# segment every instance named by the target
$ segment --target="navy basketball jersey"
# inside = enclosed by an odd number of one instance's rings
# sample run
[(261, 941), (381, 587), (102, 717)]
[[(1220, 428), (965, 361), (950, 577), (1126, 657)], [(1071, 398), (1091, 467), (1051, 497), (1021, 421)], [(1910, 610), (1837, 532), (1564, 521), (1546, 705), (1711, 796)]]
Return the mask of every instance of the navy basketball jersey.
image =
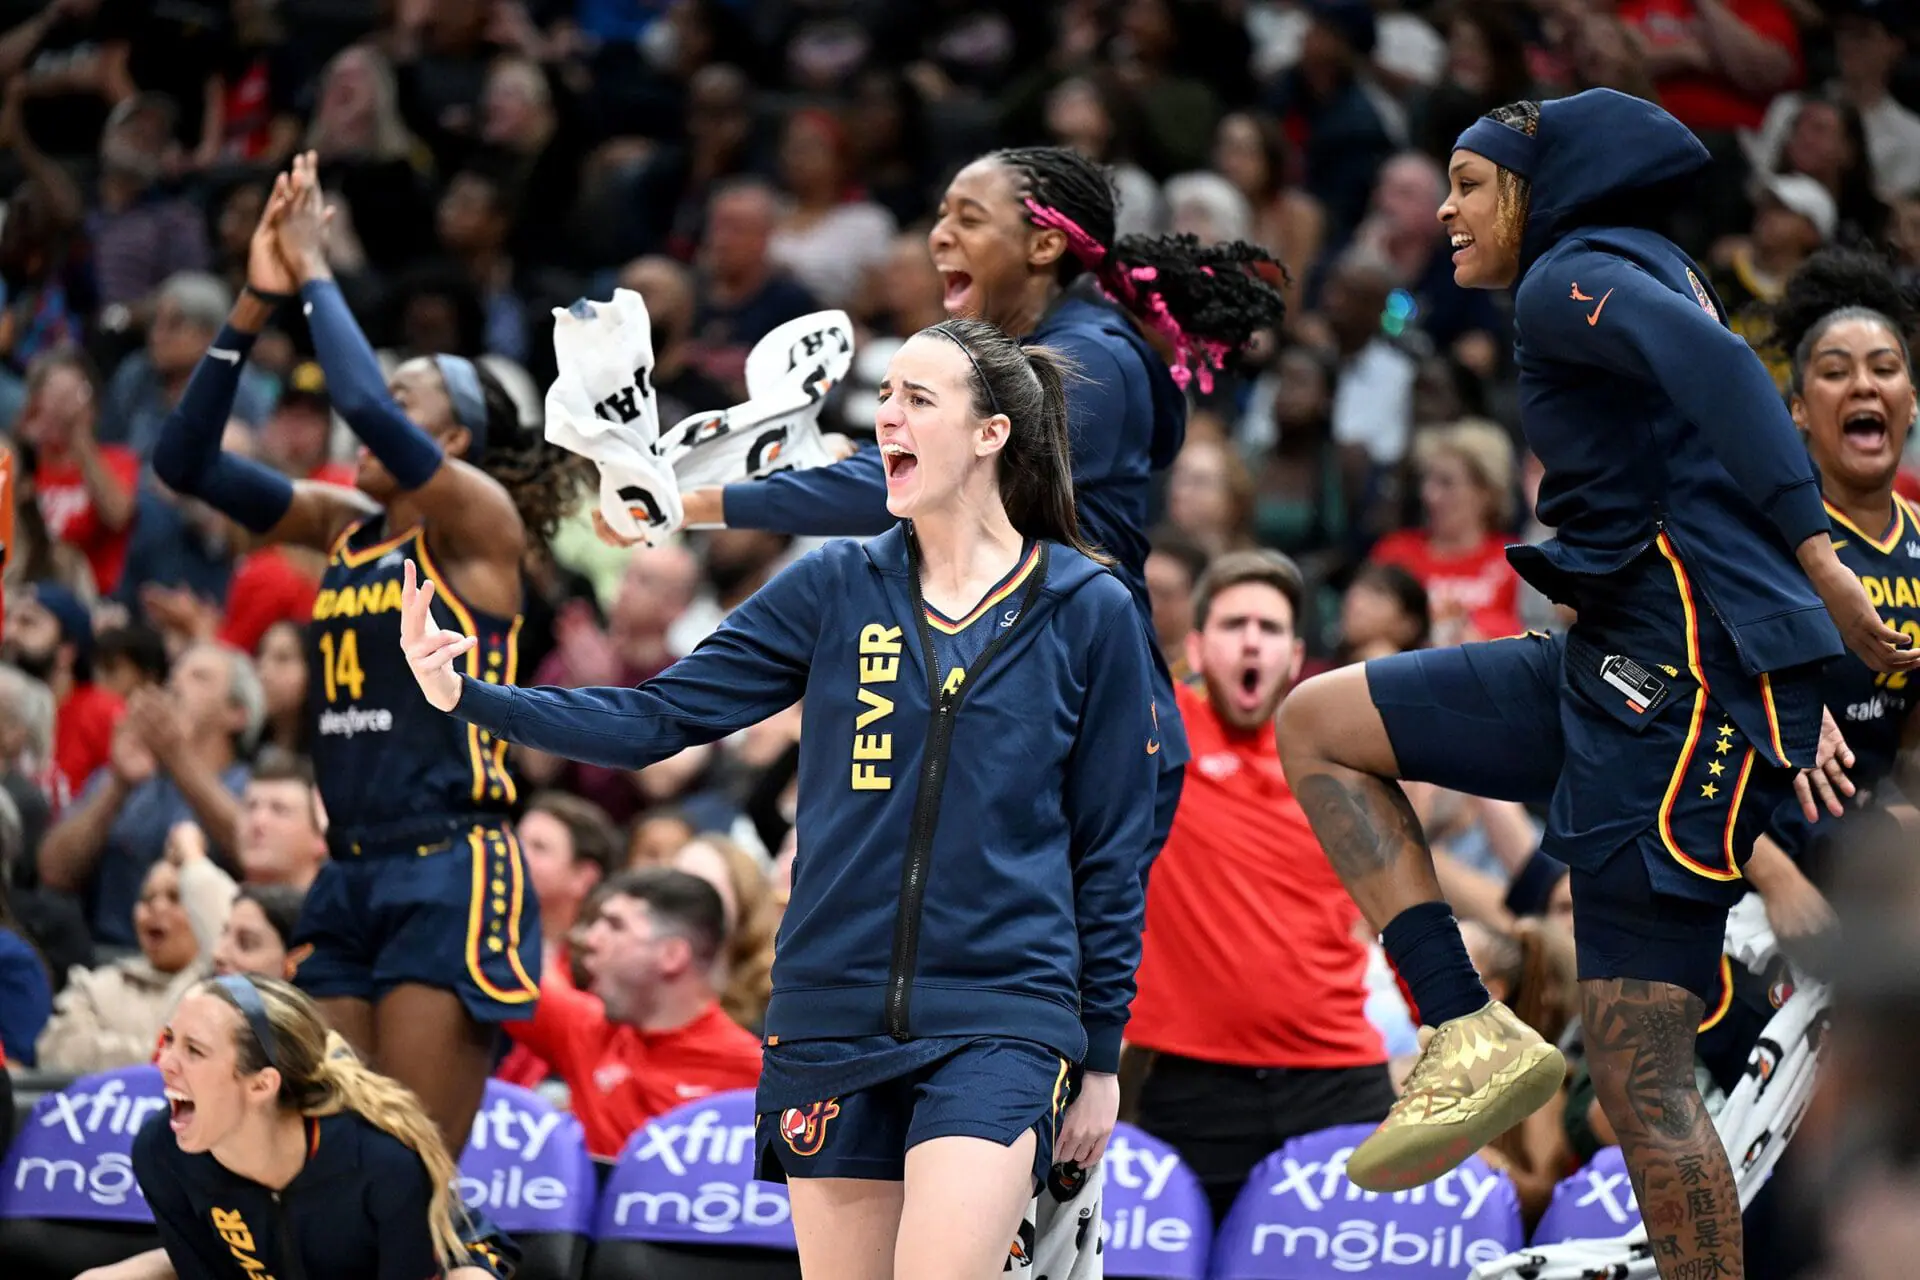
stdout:
[(422, 527), (385, 537), (382, 520), (371, 520), (353, 528), (336, 543), (313, 608), (309, 634), (309, 704), (314, 710), (313, 761), (328, 816), (330, 842), (336, 846), (404, 843), (489, 813), (504, 813), (515, 799), (515, 787), (505, 765), (506, 743), (429, 705), (420, 691), (401, 649), (400, 632), (403, 568), (409, 558), (436, 587), (430, 608), (435, 623), (479, 638), (479, 644), (455, 664), (465, 674), (494, 683), (515, 683), (519, 617), (500, 618), (474, 610), (459, 601), (430, 556)]
[[(1920, 675), (1905, 672), (1875, 673), (1850, 653), (1828, 664), (1822, 675), (1822, 697), (1857, 761), (1849, 775), (1862, 790), (1877, 785), (1892, 769), (1899, 747), (1902, 728), (1920, 693)], [(1867, 535), (1829, 503), (1831, 534), (1839, 559), (1862, 581), (1869, 599), (1886, 623), (1920, 643), (1920, 518), (1906, 500), (1896, 495), (1893, 522), (1880, 538)]]
[(942, 673), (942, 692), (955, 693), (964, 682), (967, 671), (986, 649), (999, 630), (1012, 627), (1017, 618), (1019, 602), (1015, 595), (1026, 583), (1040, 561), (1040, 545), (1030, 539), (1018, 565), (986, 594), (973, 609), (961, 619), (949, 619), (929, 604), (924, 606), (934, 645), (935, 662)]

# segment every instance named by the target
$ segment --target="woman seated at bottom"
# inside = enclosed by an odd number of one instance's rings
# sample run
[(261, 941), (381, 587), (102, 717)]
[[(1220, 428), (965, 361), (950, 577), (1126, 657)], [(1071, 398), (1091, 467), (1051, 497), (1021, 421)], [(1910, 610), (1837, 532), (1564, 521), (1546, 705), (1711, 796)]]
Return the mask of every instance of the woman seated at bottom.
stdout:
[(167, 1027), (158, 1061), (171, 1109), (152, 1118), (134, 1140), (133, 1166), (173, 1271), (182, 1280), (217, 1280), (244, 1275), (363, 1277), (367, 1280), (506, 1280), (512, 1271), (513, 1249), (499, 1234), (471, 1223), (452, 1195), (456, 1164), (414, 1095), (364, 1066), (338, 1035), (329, 1032), (312, 1000), (283, 982), (231, 973), (188, 990)]

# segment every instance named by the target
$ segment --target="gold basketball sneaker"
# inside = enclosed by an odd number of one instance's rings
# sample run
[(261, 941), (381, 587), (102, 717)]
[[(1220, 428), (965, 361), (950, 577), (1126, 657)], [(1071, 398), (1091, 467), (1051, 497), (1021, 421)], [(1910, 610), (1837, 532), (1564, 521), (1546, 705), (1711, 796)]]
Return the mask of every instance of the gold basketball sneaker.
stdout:
[(1421, 1031), (1423, 1047), (1402, 1094), (1378, 1129), (1355, 1150), (1346, 1167), (1348, 1179), (1363, 1190), (1386, 1193), (1412, 1189), (1444, 1174), (1550, 1101), (1566, 1077), (1563, 1055), (1497, 1000), (1473, 1013)]

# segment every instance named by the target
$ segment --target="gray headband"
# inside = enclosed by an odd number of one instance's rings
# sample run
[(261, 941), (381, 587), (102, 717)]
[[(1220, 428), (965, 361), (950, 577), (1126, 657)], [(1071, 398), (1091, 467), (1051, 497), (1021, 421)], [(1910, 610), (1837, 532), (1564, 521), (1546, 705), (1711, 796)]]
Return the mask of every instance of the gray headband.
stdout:
[(464, 356), (441, 353), (431, 357), (441, 376), (456, 422), (467, 429), (473, 438), (470, 459), (476, 462), (485, 454), (487, 443), (487, 413), (484, 393), (475, 364)]

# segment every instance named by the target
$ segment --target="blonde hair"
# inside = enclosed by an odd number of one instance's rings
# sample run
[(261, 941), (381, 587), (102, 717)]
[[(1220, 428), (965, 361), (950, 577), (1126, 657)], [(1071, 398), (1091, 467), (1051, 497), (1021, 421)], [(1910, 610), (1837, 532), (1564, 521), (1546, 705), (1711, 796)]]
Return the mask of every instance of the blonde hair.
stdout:
[(351, 60), (363, 61), (373, 82), (373, 135), (365, 155), (366, 159), (381, 161), (404, 159), (413, 162), (418, 143), (405, 123), (399, 107), (397, 81), (390, 61), (376, 46), (360, 42), (343, 49), (328, 62), (321, 76), (321, 106), (317, 106), (303, 142), (303, 149), (318, 151), (324, 160), (339, 155), (330, 135), (330, 123), (324, 110), (325, 86), (335, 73)]
[(705, 844), (719, 853), (725, 864), (738, 916), (729, 922), (726, 940), (720, 958), (724, 971), (720, 1003), (724, 1012), (738, 1024), (751, 1030), (762, 1025), (771, 994), (774, 944), (779, 922), (779, 908), (771, 879), (760, 860), (729, 838), (708, 832), (689, 844)]
[(1414, 462), (1424, 472), (1441, 454), (1459, 458), (1490, 496), (1489, 524), (1492, 529), (1507, 528), (1515, 515), (1515, 460), (1512, 439), (1504, 428), (1491, 420), (1469, 417), (1446, 426), (1428, 430), (1417, 435), (1414, 444)]
[(421, 1158), (432, 1188), (428, 1216), (437, 1258), (448, 1271), (467, 1263), (469, 1255), (459, 1236), (466, 1212), (452, 1194), (458, 1166), (417, 1097), (403, 1085), (368, 1068), (339, 1033), (328, 1030), (313, 1000), (288, 983), (252, 976), (248, 980), (260, 996), (272, 1034), (274, 1062), (270, 1062), (239, 1001), (220, 978), (206, 981), (198, 989), (232, 1006), (237, 1016), (235, 1042), (240, 1072), (251, 1075), (273, 1065), (281, 1075), (279, 1106), (312, 1118), (351, 1112), (401, 1142)]

